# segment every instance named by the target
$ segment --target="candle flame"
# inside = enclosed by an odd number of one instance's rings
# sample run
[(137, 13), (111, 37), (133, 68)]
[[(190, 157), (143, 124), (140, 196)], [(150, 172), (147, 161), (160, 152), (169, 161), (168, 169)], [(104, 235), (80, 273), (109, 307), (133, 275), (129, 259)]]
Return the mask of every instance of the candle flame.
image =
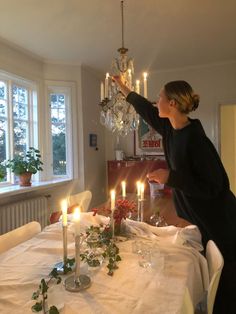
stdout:
[(79, 207), (76, 207), (74, 211), (73, 217), (75, 221), (79, 221), (80, 219), (80, 217), (81, 211)]

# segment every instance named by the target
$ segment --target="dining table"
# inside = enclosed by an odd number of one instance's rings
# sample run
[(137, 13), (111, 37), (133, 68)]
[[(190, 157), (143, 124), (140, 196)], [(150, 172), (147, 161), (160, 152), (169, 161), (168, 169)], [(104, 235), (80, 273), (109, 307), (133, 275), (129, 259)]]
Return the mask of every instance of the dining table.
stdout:
[[(86, 263), (80, 262), (80, 274), (86, 274), (91, 280), (91, 286), (87, 289), (77, 292), (71, 292), (65, 289), (65, 279), (72, 274), (61, 275), (63, 281), (58, 285), (52, 284), (48, 291), (48, 304), (57, 306), (61, 313), (72, 314), (76, 313), (81, 314), (111, 314), (131, 313), (138, 314), (144, 313), (155, 314), (181, 314), (184, 300), (185, 292), (187, 288), (194, 306), (202, 299), (209, 285), (209, 277), (206, 259), (202, 253), (203, 249), (201, 242), (201, 236), (197, 226), (189, 225), (183, 227), (173, 226), (159, 227), (151, 226), (145, 222), (129, 219), (125, 219), (126, 236), (113, 239), (119, 249), (121, 260), (117, 264), (118, 268), (114, 272), (113, 276), (109, 276), (106, 258), (97, 268), (89, 267)], [(32, 313), (31, 308), (35, 301), (31, 299), (32, 294), (37, 288), (42, 278), (48, 278), (50, 271), (54, 268), (55, 264), (63, 260), (62, 222), (60, 221), (46, 227), (39, 233), (27, 241), (19, 244), (0, 255), (0, 313)], [(91, 212), (81, 213), (80, 222), (80, 234), (85, 234), (87, 229), (92, 226), (107, 226), (111, 218)], [(68, 257), (75, 257), (75, 225), (73, 221), (73, 215), (68, 215), (67, 240), (67, 251)], [(144, 266), (140, 262), (142, 258), (137, 249), (140, 245), (147, 247), (158, 253), (154, 263)]]

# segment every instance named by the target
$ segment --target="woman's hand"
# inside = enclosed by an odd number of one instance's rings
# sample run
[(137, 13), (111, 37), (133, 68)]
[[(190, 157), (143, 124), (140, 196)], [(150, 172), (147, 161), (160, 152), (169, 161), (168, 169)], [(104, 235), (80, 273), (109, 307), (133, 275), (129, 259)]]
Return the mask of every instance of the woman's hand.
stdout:
[(112, 80), (117, 84), (120, 90), (125, 97), (129, 96), (128, 95), (131, 91), (131, 89), (124, 84), (121, 76), (112, 76)]
[(158, 169), (152, 172), (147, 174), (147, 177), (149, 181), (153, 181), (157, 182), (161, 184), (165, 184), (168, 180), (169, 174), (169, 170), (167, 169)]

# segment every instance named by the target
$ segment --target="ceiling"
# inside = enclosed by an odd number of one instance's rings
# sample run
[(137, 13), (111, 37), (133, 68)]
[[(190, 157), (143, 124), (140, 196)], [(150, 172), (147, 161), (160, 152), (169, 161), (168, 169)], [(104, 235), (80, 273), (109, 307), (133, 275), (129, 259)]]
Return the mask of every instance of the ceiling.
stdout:
[[(144, 70), (150, 71), (225, 62), (236, 60), (236, 24), (235, 20), (236, 6), (236, 0), (124, 0), (124, 33), (125, 45), (129, 50), (129, 55), (135, 58), (135, 70), (139, 71)], [(112, 59), (117, 53), (117, 48), (121, 47), (121, 23), (120, 0), (4, 0), (0, 0), (0, 40), (40, 58), (45, 61), (73, 64), (84, 64), (98, 71), (104, 72), (109, 71)]]

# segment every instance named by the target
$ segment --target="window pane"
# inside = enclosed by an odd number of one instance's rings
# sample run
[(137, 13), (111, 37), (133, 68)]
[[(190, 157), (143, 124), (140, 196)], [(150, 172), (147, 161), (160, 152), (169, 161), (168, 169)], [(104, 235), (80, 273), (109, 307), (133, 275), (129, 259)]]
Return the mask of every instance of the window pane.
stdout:
[(7, 122), (3, 120), (0, 120), (0, 162), (1, 162), (7, 159), (6, 154), (6, 136)]
[(66, 118), (65, 95), (61, 94), (50, 94), (51, 104), (51, 126), (52, 138), (53, 160), (53, 175), (66, 175)]
[(28, 130), (28, 126), (26, 122), (14, 121), (14, 129), (13, 133), (14, 137), (14, 155), (16, 155), (23, 152), (26, 152), (27, 146)]
[(27, 89), (21, 87), (13, 86), (13, 96), (12, 94), (13, 100), (13, 114), (14, 118), (23, 119), (27, 119), (28, 117), (28, 93)]
[(0, 99), (6, 99), (7, 91), (7, 87), (5, 83), (6, 82), (0, 81)]
[(7, 107), (6, 102), (7, 101), (0, 99), (0, 116), (5, 117), (7, 116)]

